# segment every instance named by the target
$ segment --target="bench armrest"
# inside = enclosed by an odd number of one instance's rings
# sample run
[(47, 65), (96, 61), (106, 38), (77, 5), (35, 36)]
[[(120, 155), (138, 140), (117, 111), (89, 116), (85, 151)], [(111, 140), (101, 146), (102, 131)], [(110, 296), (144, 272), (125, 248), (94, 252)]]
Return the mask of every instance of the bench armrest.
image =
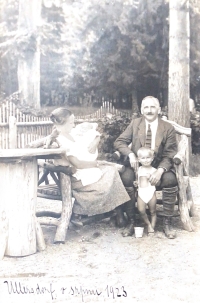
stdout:
[(45, 161), (42, 165), (42, 167), (50, 171), (55, 172), (61, 172), (68, 175), (72, 175), (78, 170), (73, 166), (55, 166), (54, 164), (46, 162)]
[(189, 148), (188, 137), (185, 135), (181, 135), (181, 139), (178, 145), (178, 151), (176, 155), (174, 156), (173, 161), (176, 165), (179, 165), (181, 163), (185, 163), (187, 161), (186, 156)]

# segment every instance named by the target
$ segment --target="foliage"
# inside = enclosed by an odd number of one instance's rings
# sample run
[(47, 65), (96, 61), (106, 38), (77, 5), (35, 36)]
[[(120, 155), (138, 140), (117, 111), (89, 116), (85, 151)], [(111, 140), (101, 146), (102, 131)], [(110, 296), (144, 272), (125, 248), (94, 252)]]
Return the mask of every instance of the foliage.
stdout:
[[(67, 30), (72, 24), (73, 28), (70, 32), (66, 30), (67, 33), (65, 43), (69, 49), (66, 53), (66, 58), (67, 66), (69, 71), (65, 77), (63, 83), (65, 88), (74, 94), (80, 94), (84, 92), (93, 90), (97, 94), (104, 94), (114, 98), (120, 95), (130, 94), (136, 88), (142, 87), (145, 94), (144, 84), (147, 78), (151, 77), (158, 82), (160, 78), (161, 68), (163, 60), (163, 53), (162, 49), (163, 41), (162, 34), (163, 22), (167, 13), (161, 7), (165, 1), (157, 1), (150, 4), (146, 10), (147, 1), (143, 1), (138, 9), (133, 6), (131, 1), (127, 2), (119, 0), (114, 2), (104, 1), (88, 1), (87, 4), (81, 5), (82, 1), (75, 1), (75, 5), (68, 5), (68, 13), (66, 23)], [(159, 18), (154, 19), (159, 11)]]
[[(17, 59), (16, 55), (15, 48), (10, 45), (10, 47), (0, 47), (0, 100), (7, 96), (18, 90), (17, 75)], [(0, 19), (0, 44), (7, 42), (12, 41), (15, 35), (16, 31), (16, 27), (18, 15), (18, 1), (8, 0), (0, 0), (0, 6), (1, 10)]]
[(195, 114), (191, 114), (191, 119), (190, 119), (192, 131), (192, 152), (195, 154), (200, 154), (200, 112), (196, 112)]
[[(36, 32), (23, 35), (17, 31), (18, 5), (18, 0), (0, 0), (1, 12), (1, 18), (0, 29), (2, 33), (0, 40), (1, 72), (4, 76), (1, 78), (0, 91), (8, 95), (17, 90), (17, 60), (20, 55), (24, 55), (28, 49), (34, 49), (35, 36), (40, 37), (41, 53), (41, 100), (43, 105), (54, 105), (70, 101), (74, 104), (78, 97), (84, 98), (85, 94), (90, 94), (91, 98), (103, 97), (113, 99), (126, 97), (130, 99), (133, 91), (137, 91), (138, 101), (146, 95), (156, 95), (160, 100), (162, 106), (166, 105), (168, 81), (168, 16), (169, 12), (168, 1), (162, 0), (151, 1), (147, 0), (138, 1), (130, 0), (118, 0), (114, 1), (102, 0), (73, 0), (64, 1), (58, 0), (43, 0), (42, 13), (42, 20)], [(190, 66), (191, 86), (191, 94), (193, 99), (200, 87), (200, 72), (199, 68), (200, 50), (199, 38), (200, 26), (200, 4), (195, 0), (190, 0), (191, 40), (191, 62)]]
[[(197, 89), (199, 89), (200, 85), (200, 68), (198, 63), (200, 59), (200, 42), (199, 44), (200, 38), (200, 21), (199, 23), (200, 17), (200, 2), (195, 0), (190, 0), (190, 28), (191, 26), (190, 37), (191, 44), (190, 51), (190, 77), (191, 89), (194, 96)], [(194, 98), (193, 95), (192, 98)]]
[[(112, 155), (115, 150), (113, 144), (116, 139), (125, 129), (129, 124), (132, 118), (128, 118), (124, 116), (120, 117), (121, 116), (114, 116), (110, 119), (106, 118), (106, 117), (101, 120), (97, 121), (99, 126), (100, 132), (102, 133), (100, 145), (99, 144), (100, 157), (106, 158), (107, 160), (111, 161), (112, 159)], [(192, 150), (193, 154), (200, 154), (200, 112), (196, 112), (198, 113), (191, 115), (191, 119), (190, 119), (192, 131)], [(137, 118), (139, 115), (136, 114), (133, 118)], [(167, 116), (165, 113), (165, 109), (161, 112)]]
[(109, 118), (105, 117), (102, 119), (97, 121), (99, 127), (98, 131), (99, 130), (101, 134), (101, 138), (99, 146), (99, 158), (101, 159), (105, 159), (111, 161), (112, 159), (112, 154), (115, 152), (113, 144), (119, 135), (123, 132), (130, 122), (130, 118), (128, 118), (125, 116), (117, 116), (113, 115), (112, 118)]
[(192, 176), (192, 177), (200, 175), (200, 154), (192, 154), (190, 161), (190, 176)]

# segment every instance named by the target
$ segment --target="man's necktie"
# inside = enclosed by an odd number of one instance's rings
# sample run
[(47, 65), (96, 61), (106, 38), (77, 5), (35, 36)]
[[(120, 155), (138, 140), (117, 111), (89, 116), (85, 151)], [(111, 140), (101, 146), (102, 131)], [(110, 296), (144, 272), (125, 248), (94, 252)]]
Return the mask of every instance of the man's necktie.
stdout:
[(145, 146), (149, 148), (151, 148), (151, 144), (152, 134), (150, 124), (148, 124), (148, 128), (146, 136)]

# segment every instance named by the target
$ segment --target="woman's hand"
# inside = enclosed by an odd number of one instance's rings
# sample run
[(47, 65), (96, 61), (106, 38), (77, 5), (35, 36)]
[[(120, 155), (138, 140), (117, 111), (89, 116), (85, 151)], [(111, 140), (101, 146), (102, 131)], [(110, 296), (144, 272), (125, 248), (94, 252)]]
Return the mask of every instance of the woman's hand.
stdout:
[(78, 169), (90, 168), (94, 167), (98, 167), (98, 161), (86, 161), (80, 160), (77, 158), (73, 156), (68, 156), (68, 159), (71, 165), (72, 165)]
[(50, 135), (48, 136), (44, 139), (44, 149), (46, 149), (50, 148), (52, 141), (52, 139)]
[(96, 137), (89, 145), (88, 147), (88, 151), (93, 154), (96, 152), (98, 145), (100, 141), (100, 137)]

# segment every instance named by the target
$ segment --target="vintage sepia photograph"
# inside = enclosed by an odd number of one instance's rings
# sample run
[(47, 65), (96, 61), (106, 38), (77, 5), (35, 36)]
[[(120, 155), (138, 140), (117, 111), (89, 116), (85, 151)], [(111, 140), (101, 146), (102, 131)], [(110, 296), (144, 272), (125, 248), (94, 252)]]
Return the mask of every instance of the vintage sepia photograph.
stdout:
[(127, 303), (197, 303), (199, 299), (200, 279), (200, 187), (200, 0), (0, 0), (0, 303), (83, 303), (110, 302)]

